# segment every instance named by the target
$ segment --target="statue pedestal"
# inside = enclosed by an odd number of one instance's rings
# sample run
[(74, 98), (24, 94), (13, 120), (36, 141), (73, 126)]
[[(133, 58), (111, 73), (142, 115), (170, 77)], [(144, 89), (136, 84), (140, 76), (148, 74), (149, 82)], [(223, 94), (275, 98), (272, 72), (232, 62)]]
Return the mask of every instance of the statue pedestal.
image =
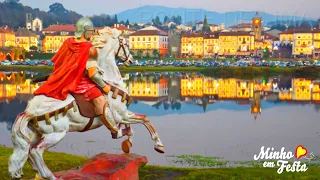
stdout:
[(107, 154), (103, 153), (97, 155), (86, 162), (80, 167), (74, 169), (53, 173), (59, 179), (67, 180), (70, 179), (96, 179), (117, 180), (139, 180), (138, 171), (139, 167), (146, 165), (148, 161), (146, 157), (135, 154)]

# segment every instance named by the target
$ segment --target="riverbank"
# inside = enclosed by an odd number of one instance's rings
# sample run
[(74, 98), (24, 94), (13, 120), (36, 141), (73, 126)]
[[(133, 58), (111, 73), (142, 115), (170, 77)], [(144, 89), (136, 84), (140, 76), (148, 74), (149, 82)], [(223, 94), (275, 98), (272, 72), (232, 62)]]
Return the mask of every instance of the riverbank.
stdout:
[[(297, 172), (291, 173), (285, 172), (279, 176), (277, 173), (277, 169), (271, 168), (263, 168), (259, 167), (251, 168), (246, 167), (228, 168), (212, 168), (208, 169), (188, 168), (163, 167), (161, 166), (146, 166), (139, 169), (139, 178), (142, 180), (172, 179), (188, 179), (192, 180), (205, 179), (262, 179), (266, 180), (281, 179), (317, 179), (320, 175), (320, 168), (314, 168), (310, 167), (306, 172)], [(88, 159), (86, 157), (76, 156), (63, 153), (49, 152), (44, 152), (44, 158), (49, 168), (54, 172), (59, 171), (67, 170), (78, 166), (85, 162)], [(1, 170), (0, 175), (3, 179), (10, 179), (8, 175), (8, 159), (12, 152), (12, 148), (0, 146), (0, 166)], [(27, 162), (23, 170), (25, 179), (33, 178), (35, 174)]]
[[(301, 77), (316, 77), (320, 76), (320, 67), (173, 67), (169, 66), (165, 67), (155, 67), (145, 66), (141, 67), (137, 66), (130, 67), (120, 67), (120, 71), (125, 73), (128, 72), (165, 72), (163, 71), (170, 72), (198, 72), (203, 74), (207, 76), (222, 77), (236, 77), (241, 78), (261, 76), (268, 76), (281, 75)], [(52, 67), (46, 66), (0, 66), (0, 71), (33, 71), (40, 72), (44, 74), (48, 74), (52, 71)]]

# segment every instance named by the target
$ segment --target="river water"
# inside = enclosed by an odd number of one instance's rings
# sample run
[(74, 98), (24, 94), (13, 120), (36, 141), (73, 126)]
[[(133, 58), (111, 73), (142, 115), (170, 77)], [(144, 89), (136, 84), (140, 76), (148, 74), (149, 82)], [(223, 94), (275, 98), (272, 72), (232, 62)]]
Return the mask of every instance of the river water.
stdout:
[[(153, 150), (153, 143), (147, 130), (143, 125), (132, 125), (135, 134), (131, 151), (148, 157), (149, 164), (160, 165), (172, 165), (169, 160), (168, 155), (195, 155), (223, 157), (228, 160), (253, 160), (253, 156), (259, 153), (261, 146), (272, 147), (278, 150), (282, 147), (294, 152), (297, 145), (302, 145), (307, 148), (309, 152), (320, 152), (320, 121), (319, 117), (320, 103), (320, 79), (297, 78), (291, 77), (278, 77), (258, 78), (247, 80), (232, 78), (218, 78), (206, 77), (200, 74), (184, 73), (136, 73), (125, 74), (125, 83), (134, 100), (129, 109), (135, 112), (147, 115), (155, 126), (165, 147), (165, 154), (160, 154)], [(10, 130), (16, 115), (24, 110), (38, 84), (32, 84), (29, 79), (38, 75), (33, 72), (0, 72), (0, 144), (11, 147)], [(57, 145), (49, 150), (87, 156), (90, 157), (101, 152), (108, 153), (122, 153), (121, 148), (122, 139), (112, 140), (109, 132), (104, 126), (98, 129), (82, 133), (70, 133)]]

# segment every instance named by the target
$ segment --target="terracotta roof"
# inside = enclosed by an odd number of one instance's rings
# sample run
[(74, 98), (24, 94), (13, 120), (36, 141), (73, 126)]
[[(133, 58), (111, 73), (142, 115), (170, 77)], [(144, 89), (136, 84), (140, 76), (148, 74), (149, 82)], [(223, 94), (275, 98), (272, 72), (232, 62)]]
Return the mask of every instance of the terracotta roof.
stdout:
[(252, 34), (250, 34), (250, 32), (222, 32), (221, 31), (220, 36), (255, 36)]
[(320, 29), (315, 29), (314, 28), (313, 33), (320, 33)]
[(15, 34), (17, 37), (34, 37), (38, 36), (34, 33), (25, 28), (20, 28), (20, 30), (19, 28)]
[(60, 25), (52, 25), (49, 27), (42, 30), (43, 31), (71, 31), (75, 32), (76, 30), (75, 25), (71, 24), (62, 25), (58, 24)]
[(281, 34), (286, 34), (301, 33), (312, 33), (312, 30), (310, 29), (289, 29), (291, 30), (287, 30), (280, 33)]
[(200, 21), (195, 24), (204, 24), (203, 21)]
[(4, 33), (9, 33), (14, 34), (14, 31), (7, 26), (3, 26), (5, 27), (0, 27), (1, 32)]
[(204, 33), (202, 32), (193, 32), (187, 31), (189, 32), (184, 32), (182, 35), (182, 37), (203, 37), (204, 35)]
[(116, 24), (113, 26), (111, 26), (111, 28), (115, 28), (122, 31), (122, 30), (127, 31), (131, 31), (133, 30), (124, 25), (120, 24), (119, 23), (117, 27)]
[(291, 29), (289, 30), (287, 30), (280, 33), (281, 34), (293, 34), (293, 30)]
[(264, 35), (264, 39), (275, 39), (278, 38), (270, 34), (266, 33)]
[(159, 29), (157, 30), (143, 30), (137, 31), (129, 35), (132, 36), (151, 36), (155, 35), (164, 36), (168, 36), (168, 33)]
[[(74, 32), (72, 31), (56, 31), (58, 32), (51, 33), (47, 33), (46, 36), (70, 36), (74, 36)], [(70, 32), (68, 34), (62, 35), (61, 34), (61, 32)]]
[(205, 39), (218, 39), (219, 37), (219, 33), (221, 32), (217, 32), (213, 33), (205, 33), (204, 36)]

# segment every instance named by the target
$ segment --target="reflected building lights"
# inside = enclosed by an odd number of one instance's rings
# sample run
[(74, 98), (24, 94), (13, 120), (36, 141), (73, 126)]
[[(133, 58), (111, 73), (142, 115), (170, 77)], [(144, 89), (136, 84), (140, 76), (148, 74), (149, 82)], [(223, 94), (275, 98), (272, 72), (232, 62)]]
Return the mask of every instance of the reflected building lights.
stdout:
[[(292, 78), (289, 84), (283, 86), (282, 81), (273, 81), (273, 78), (262, 80), (244, 80), (233, 78), (214, 78), (196, 75), (175, 76), (171, 74), (166, 76), (164, 75), (130, 76), (123, 82), (128, 91), (135, 100), (139, 101), (159, 103), (165, 103), (168, 109), (170, 103), (191, 102), (191, 101), (200, 106), (227, 100), (231, 100), (243, 105), (251, 103), (250, 112), (256, 117), (262, 110), (260, 99), (275, 101), (298, 102), (305, 103), (303, 102), (320, 103), (320, 80), (314, 80), (303, 78)], [(28, 75), (22, 72), (8, 74), (0, 73), (0, 98), (1, 102), (9, 102), (14, 98), (18, 96), (29, 95), (24, 97), (31, 98), (34, 91), (41, 85), (32, 83), (30, 79), (32, 74)]]

